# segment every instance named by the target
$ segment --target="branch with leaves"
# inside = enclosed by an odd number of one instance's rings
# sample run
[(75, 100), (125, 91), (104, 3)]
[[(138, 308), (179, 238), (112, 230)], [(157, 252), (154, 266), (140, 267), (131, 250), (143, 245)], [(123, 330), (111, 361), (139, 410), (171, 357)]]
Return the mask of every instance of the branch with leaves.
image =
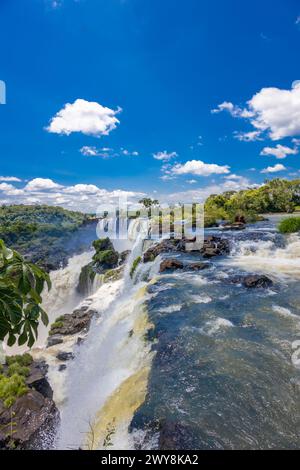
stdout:
[(0, 340), (4, 340), (7, 336), (7, 344), (12, 347), (17, 341), (19, 346), (26, 344), (31, 348), (38, 336), (38, 327), (40, 320), (46, 325), (49, 321), (46, 312), (41, 308), (42, 298), (41, 296), (45, 283), (50, 291), (51, 285), (49, 275), (42, 269), (35, 265), (26, 261), (17, 251), (7, 248), (2, 240), (0, 240)]

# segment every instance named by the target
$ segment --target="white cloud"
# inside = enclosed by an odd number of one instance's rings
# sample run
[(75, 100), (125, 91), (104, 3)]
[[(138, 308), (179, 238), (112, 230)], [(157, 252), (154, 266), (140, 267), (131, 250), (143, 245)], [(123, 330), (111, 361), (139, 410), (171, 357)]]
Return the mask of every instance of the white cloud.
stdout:
[(12, 176), (0, 176), (0, 181), (11, 182), (21, 182), (22, 180), (20, 178)]
[(139, 152), (135, 151), (130, 151), (126, 149), (122, 148), (118, 151), (114, 151), (114, 149), (108, 147), (98, 148), (94, 146), (82, 146), (79, 151), (82, 155), (87, 156), (95, 156), (104, 158), (115, 157), (122, 155), (127, 156), (139, 156)]
[(91, 135), (97, 137), (104, 135), (108, 135), (119, 124), (119, 120), (115, 117), (121, 110), (121, 108), (114, 110), (103, 106), (96, 102), (90, 102), (83, 99), (78, 99), (73, 103), (67, 103), (51, 120), (49, 125), (46, 129), (48, 132), (68, 135), (74, 132), (80, 132), (86, 135)]
[(234, 138), (238, 139), (239, 141), (250, 142), (262, 140), (260, 131), (239, 132), (238, 132), (236, 130), (234, 133)]
[(243, 180), (238, 182), (233, 180), (229, 181), (227, 180), (219, 184), (211, 184), (207, 186), (182, 192), (178, 192), (170, 194), (165, 198), (170, 202), (194, 202), (192, 201), (200, 202), (204, 202), (209, 195), (214, 194), (219, 194), (225, 191), (237, 191), (249, 188), (256, 187), (259, 185), (251, 184), (247, 178), (243, 178)]
[(207, 164), (200, 160), (192, 160), (182, 164), (177, 164), (173, 166), (170, 170), (171, 174), (176, 175), (192, 174), (200, 176), (208, 176), (212, 174), (224, 174), (229, 173), (229, 166), (227, 165), (222, 166), (215, 164)]
[(174, 152), (168, 152), (165, 150), (153, 154), (154, 159), (162, 161), (168, 161), (172, 159), (173, 158), (177, 157), (178, 155), (177, 153), (173, 151)]
[(118, 198), (126, 196), (129, 202), (135, 202), (146, 195), (142, 192), (128, 191), (120, 189), (109, 191), (92, 184), (78, 184), (71, 186), (63, 186), (56, 183), (49, 179), (37, 178), (31, 181), (21, 189), (17, 189), (13, 185), (4, 182), (0, 184), (0, 204), (37, 204), (60, 205), (68, 209), (86, 212), (97, 212), (97, 208), (101, 205), (114, 204), (118, 203)]
[(263, 88), (248, 101), (246, 108), (241, 108), (228, 102), (225, 102), (219, 105), (218, 108), (211, 112), (216, 113), (226, 110), (234, 117), (245, 118), (249, 120), (258, 133), (257, 136), (263, 135), (265, 133), (273, 140), (278, 140), (287, 137), (300, 136), (300, 80), (293, 82), (291, 89), (280, 89), (275, 87)]
[(300, 15), (299, 15), (296, 20), (295, 23), (297, 25), (299, 25), (300, 23)]
[(47, 178), (36, 178), (28, 182), (24, 189), (27, 191), (33, 191), (33, 192), (37, 191), (52, 190), (60, 188), (62, 186), (56, 183), (52, 180)]
[(277, 143), (276, 147), (265, 147), (260, 153), (260, 155), (265, 156), (274, 156), (278, 159), (283, 159), (287, 157), (289, 155), (294, 155), (298, 153), (298, 147), (292, 148), (278, 144)]
[(210, 113), (215, 114), (225, 111), (229, 112), (233, 117), (246, 118), (254, 117), (253, 116), (253, 112), (252, 112), (246, 108), (242, 108), (233, 104), (233, 103), (225, 101), (217, 106), (217, 108), (213, 109)]
[(189, 179), (191, 180), (186, 180), (186, 183), (191, 184), (196, 184), (197, 182), (197, 180), (193, 179)]
[(270, 166), (262, 170), (261, 173), (273, 173), (282, 171), (286, 170), (286, 167), (284, 165), (280, 164), (276, 164), (272, 167), (273, 166)]

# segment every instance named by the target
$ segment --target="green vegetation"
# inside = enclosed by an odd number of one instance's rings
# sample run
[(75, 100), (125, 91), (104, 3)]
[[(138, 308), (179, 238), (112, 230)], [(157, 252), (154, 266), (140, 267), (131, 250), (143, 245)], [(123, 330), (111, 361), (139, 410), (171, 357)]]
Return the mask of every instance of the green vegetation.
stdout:
[(0, 371), (0, 398), (6, 408), (10, 408), (15, 402), (17, 398), (23, 395), (28, 392), (28, 388), (26, 384), (26, 378), (29, 374), (30, 370), (28, 366), (32, 363), (33, 359), (27, 352), (27, 354), (14, 356), (6, 357), (6, 367), (2, 367)]
[(153, 206), (157, 206), (159, 205), (159, 201), (155, 199), (156, 200), (154, 200), (150, 198), (144, 198), (140, 200), (139, 199), (139, 203), (143, 205), (144, 207), (144, 208), (148, 209), (152, 207)]
[(33, 360), (32, 356), (28, 353), (25, 353), (21, 355), (7, 356), (6, 359), (6, 365), (10, 366), (16, 363), (20, 365), (21, 366), (29, 366), (32, 364)]
[(141, 256), (138, 256), (133, 262), (130, 272), (130, 276), (132, 279), (134, 272), (135, 272), (137, 267), (141, 261)]
[(69, 211), (62, 208), (44, 205), (35, 205), (31, 206), (21, 205), (4, 205), (0, 207), (0, 237), (5, 242), (7, 246), (12, 247), (30, 258), (32, 262), (36, 263), (42, 266), (46, 265), (45, 260), (51, 264), (55, 261), (59, 263), (64, 255), (66, 242), (71, 235), (93, 217), (79, 212)]
[(46, 326), (48, 323), (48, 316), (41, 306), (42, 300), (41, 294), (46, 283), (49, 290), (51, 286), (49, 275), (35, 265), (26, 261), (18, 252), (7, 248), (2, 240), (0, 240), (0, 341), (7, 337), (7, 345), (12, 346), (18, 338), (18, 345), (22, 345), (26, 343), (30, 347), (33, 345), (37, 337), (37, 331), (40, 319)]
[(299, 232), (300, 230), (300, 217), (291, 217), (284, 219), (279, 223), (278, 228), (279, 229), (280, 233), (292, 233)]
[(228, 191), (218, 195), (212, 195), (208, 197), (205, 203), (205, 226), (213, 226), (219, 219), (224, 220), (234, 221), (236, 216), (244, 216), (247, 222), (258, 220), (258, 214), (280, 212), (287, 212), (292, 213), (300, 202), (300, 180), (296, 180), (290, 181), (277, 178), (267, 182), (259, 188), (237, 191)]
[(62, 321), (56, 321), (54, 322), (53, 322), (51, 326), (51, 330), (59, 328), (62, 328), (64, 326), (64, 322)]

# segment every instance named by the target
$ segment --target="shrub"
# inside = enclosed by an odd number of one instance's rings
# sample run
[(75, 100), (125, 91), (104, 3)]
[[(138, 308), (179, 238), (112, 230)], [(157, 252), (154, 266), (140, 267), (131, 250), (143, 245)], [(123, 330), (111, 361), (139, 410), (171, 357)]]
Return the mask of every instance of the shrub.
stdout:
[(20, 365), (21, 366), (29, 366), (32, 364), (33, 360), (32, 356), (28, 353), (26, 353), (22, 355), (8, 356), (6, 358), (6, 364), (9, 366), (16, 363)]
[(51, 330), (52, 330), (56, 329), (61, 328), (64, 326), (64, 322), (62, 321), (55, 321), (51, 326)]
[(28, 376), (30, 372), (30, 368), (25, 366), (20, 365), (19, 363), (15, 362), (8, 367), (7, 374), (10, 377), (14, 375), (15, 374), (25, 377), (27, 377)]
[(14, 373), (11, 377), (7, 377), (3, 375), (0, 375), (0, 398), (3, 402), (5, 407), (8, 408), (12, 406), (15, 402), (17, 398), (27, 393), (28, 389), (25, 382), (25, 378), (22, 376)]
[(282, 233), (294, 233), (300, 231), (300, 217), (290, 217), (285, 219), (284, 219), (279, 223), (278, 228), (281, 234)]
[(132, 278), (135, 271), (137, 267), (141, 261), (141, 256), (138, 256), (133, 262), (130, 272), (130, 277)]

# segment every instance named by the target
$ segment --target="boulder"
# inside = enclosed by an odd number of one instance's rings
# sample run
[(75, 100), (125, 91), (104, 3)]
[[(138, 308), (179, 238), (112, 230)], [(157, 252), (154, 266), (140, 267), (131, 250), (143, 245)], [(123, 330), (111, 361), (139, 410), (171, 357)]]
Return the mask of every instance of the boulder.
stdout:
[(162, 253), (173, 252), (171, 251), (176, 251), (176, 248), (179, 242), (178, 240), (164, 240), (159, 243), (152, 246), (144, 253), (143, 258), (143, 262), (145, 263), (150, 261), (154, 261), (155, 258)]
[(119, 265), (120, 265), (124, 264), (128, 257), (131, 251), (130, 250), (126, 250), (122, 252), (121, 252), (119, 256)]
[(165, 259), (160, 265), (160, 272), (164, 272), (166, 271), (179, 269), (183, 269), (184, 266), (182, 262), (176, 259), (175, 259), (169, 258), (171, 259)]
[(265, 288), (270, 287), (273, 285), (273, 281), (265, 275), (260, 275), (255, 274), (251, 275), (241, 276), (236, 276), (231, 279), (229, 282), (242, 284), (244, 287), (251, 288)]
[(271, 279), (264, 275), (249, 275), (251, 276), (247, 276), (242, 279), (242, 285), (248, 288), (261, 288), (261, 287), (265, 288), (270, 287), (273, 285), (273, 281)]
[[(53, 445), (57, 426), (59, 422), (59, 413), (53, 400), (44, 396), (39, 392), (35, 390), (32, 390), (17, 399), (10, 409), (4, 407), (0, 401), (0, 448), (5, 449), (15, 448), (16, 449), (50, 449)], [(11, 433), (11, 425), (13, 429)]]
[(203, 246), (200, 250), (200, 252), (203, 256), (205, 258), (209, 258), (222, 255), (227, 254), (230, 252), (228, 240), (220, 237), (210, 236), (208, 236), (204, 241)]
[(210, 263), (196, 262), (195, 263), (191, 263), (185, 266), (186, 269), (189, 270), (197, 271), (206, 269), (210, 267), (211, 265)]
[[(53, 400), (53, 391), (46, 377), (48, 366), (44, 361), (37, 362), (33, 361), (29, 367), (29, 373), (25, 380), (28, 390), (21, 396), (17, 397), (13, 405), (8, 409), (0, 399), (0, 449), (47, 449), (52, 448), (56, 433), (56, 429), (59, 423), (59, 412)], [(4, 374), (8, 366), (4, 365)]]
[(52, 336), (62, 335), (63, 336), (68, 335), (72, 335), (80, 332), (81, 331), (88, 331), (91, 321), (92, 317), (97, 313), (95, 310), (88, 310), (88, 307), (84, 306), (83, 308), (77, 309), (71, 314), (66, 314), (61, 316), (60, 325), (58, 326), (53, 325), (50, 330), (49, 334)]
[(47, 340), (47, 348), (59, 344), (63, 343), (63, 339), (59, 336), (55, 335), (51, 336), (49, 336)]
[(45, 362), (33, 362), (30, 367), (30, 373), (26, 379), (26, 383), (28, 387), (37, 391), (47, 398), (52, 399), (53, 395), (53, 391), (46, 377), (48, 367)]
[(56, 356), (57, 359), (61, 361), (64, 361), (73, 360), (75, 356), (72, 352), (71, 352), (60, 351)]

